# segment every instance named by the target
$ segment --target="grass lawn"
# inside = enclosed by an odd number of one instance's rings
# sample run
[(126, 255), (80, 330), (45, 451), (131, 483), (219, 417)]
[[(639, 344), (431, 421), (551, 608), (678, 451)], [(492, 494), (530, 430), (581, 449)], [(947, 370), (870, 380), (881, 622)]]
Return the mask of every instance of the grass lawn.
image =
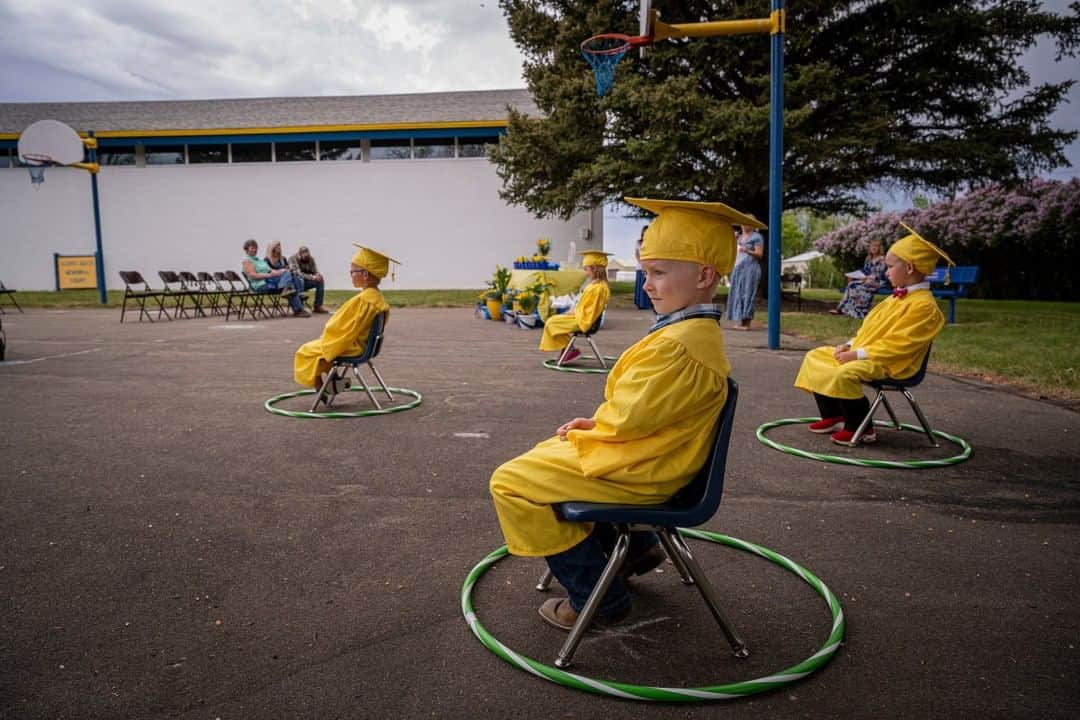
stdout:
[[(1080, 303), (961, 299), (957, 304), (957, 324), (946, 326), (935, 342), (930, 364), (931, 369), (956, 375), (976, 377), (993, 383), (1010, 385), (1035, 396), (1063, 400), (1072, 405), (1080, 401)], [(835, 344), (854, 336), (859, 322), (846, 317), (829, 315), (825, 311), (839, 299), (839, 292), (829, 289), (803, 290), (804, 312), (783, 312), (781, 331), (824, 343)], [(477, 301), (481, 289), (433, 290), (388, 290), (383, 292), (392, 307), (472, 307)], [(17, 298), (22, 307), (100, 307), (97, 290), (69, 290), (60, 292), (18, 291)], [(614, 307), (633, 307), (633, 282), (612, 283)], [(326, 303), (332, 307), (351, 297), (354, 291), (333, 290), (327, 292)], [(121, 307), (122, 291), (108, 291), (108, 307)], [(763, 306), (755, 320), (767, 323), (767, 314)], [(726, 296), (726, 289), (721, 287), (719, 295)], [(942, 302), (943, 313), (948, 306)]]

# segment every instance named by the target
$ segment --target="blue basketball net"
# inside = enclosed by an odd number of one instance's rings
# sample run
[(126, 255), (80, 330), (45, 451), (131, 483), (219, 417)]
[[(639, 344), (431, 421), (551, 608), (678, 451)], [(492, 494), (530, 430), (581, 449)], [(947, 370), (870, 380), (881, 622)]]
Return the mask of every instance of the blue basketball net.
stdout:
[(631, 47), (628, 36), (609, 34), (595, 36), (584, 41), (581, 46), (581, 52), (594, 71), (597, 96), (602, 97), (608, 93), (614, 84), (615, 68), (622, 58)]

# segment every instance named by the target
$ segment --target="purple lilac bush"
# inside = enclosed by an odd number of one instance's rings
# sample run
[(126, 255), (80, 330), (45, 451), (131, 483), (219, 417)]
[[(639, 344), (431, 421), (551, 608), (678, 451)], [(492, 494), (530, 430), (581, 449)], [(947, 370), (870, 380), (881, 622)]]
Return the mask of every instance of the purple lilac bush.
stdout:
[(980, 265), (980, 281), (971, 294), (989, 298), (1078, 300), (1075, 276), (1080, 268), (1080, 178), (1067, 181), (1036, 179), (1022, 185), (1010, 187), (996, 185), (974, 190), (963, 196), (922, 209), (914, 208), (898, 213), (878, 213), (822, 236), (814, 244), (816, 249), (832, 257), (839, 268), (861, 267), (869, 240), (880, 239), (888, 245), (907, 233), (899, 224), (901, 220), (944, 249), (958, 265)]

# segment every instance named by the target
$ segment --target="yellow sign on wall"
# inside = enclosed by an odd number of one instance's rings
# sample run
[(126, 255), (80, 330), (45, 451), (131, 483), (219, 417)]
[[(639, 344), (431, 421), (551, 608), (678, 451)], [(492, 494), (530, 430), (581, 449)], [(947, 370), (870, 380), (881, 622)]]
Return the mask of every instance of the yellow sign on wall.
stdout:
[(57, 289), (93, 289), (97, 288), (95, 255), (69, 255), (65, 256), (55, 255), (56, 267)]

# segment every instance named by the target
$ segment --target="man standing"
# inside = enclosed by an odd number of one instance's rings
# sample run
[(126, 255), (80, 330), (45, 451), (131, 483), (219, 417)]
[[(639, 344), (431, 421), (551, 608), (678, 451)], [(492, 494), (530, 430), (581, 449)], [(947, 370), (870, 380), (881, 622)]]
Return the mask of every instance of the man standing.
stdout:
[(324, 279), (322, 274), (318, 272), (315, 260), (306, 246), (301, 246), (296, 254), (289, 257), (288, 263), (293, 274), (302, 278), (304, 291), (313, 288), (316, 292), (312, 312), (323, 314), (329, 312), (323, 307), (324, 291)]

